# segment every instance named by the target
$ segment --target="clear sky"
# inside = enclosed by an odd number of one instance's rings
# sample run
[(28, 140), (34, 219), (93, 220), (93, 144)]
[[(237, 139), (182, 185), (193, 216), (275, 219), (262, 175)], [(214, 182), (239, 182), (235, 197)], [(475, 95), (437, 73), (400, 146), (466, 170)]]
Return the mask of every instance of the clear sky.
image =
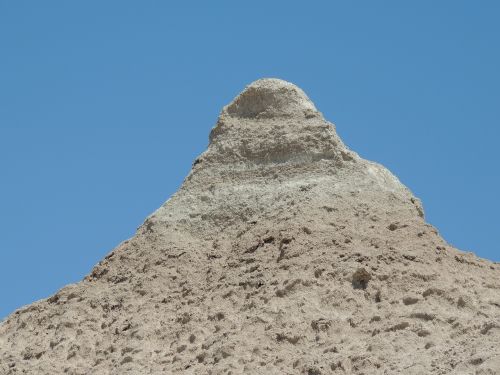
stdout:
[(209, 133), (221, 108), (250, 82), (261, 77), (281, 77), (302, 87), (328, 119), (336, 124), (343, 141), (363, 157), (385, 164), (423, 201), (427, 218), (453, 246), (500, 262), (499, 237), (500, 187), (499, 149), (500, 133), (500, 1), (199, 1), (0, 1), (0, 318), (25, 304), (50, 295), (68, 283), (79, 282), (104, 255), (133, 234), (138, 226), (178, 188), (196, 156), (206, 148)]

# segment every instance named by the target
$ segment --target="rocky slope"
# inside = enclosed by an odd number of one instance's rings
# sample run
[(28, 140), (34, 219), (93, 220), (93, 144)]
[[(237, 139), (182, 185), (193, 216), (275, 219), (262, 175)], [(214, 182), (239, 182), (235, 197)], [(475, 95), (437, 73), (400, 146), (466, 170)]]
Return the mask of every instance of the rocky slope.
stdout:
[(500, 266), (450, 247), (425, 220), (420, 201), (385, 168), (361, 158), (344, 145), (333, 128), (298, 87), (277, 79), (263, 79), (250, 84), (232, 103), (225, 107), (211, 133), (209, 148), (193, 163), (193, 169), (178, 192), (146, 220), (133, 238), (122, 243), (100, 262), (82, 282), (65, 287), (53, 296), (16, 311), (0, 325), (0, 374), (10, 374), (340, 374), (500, 374)]

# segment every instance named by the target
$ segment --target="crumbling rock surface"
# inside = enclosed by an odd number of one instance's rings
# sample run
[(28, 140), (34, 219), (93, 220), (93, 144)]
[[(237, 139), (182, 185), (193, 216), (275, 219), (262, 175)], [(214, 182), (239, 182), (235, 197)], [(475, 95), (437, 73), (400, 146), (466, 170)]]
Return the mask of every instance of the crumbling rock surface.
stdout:
[(500, 265), (451, 248), (424, 219), (421, 202), (384, 167), (362, 159), (342, 143), (332, 124), (326, 121), (303, 92), (293, 84), (275, 79), (266, 79), (253, 82), (230, 104), (224, 108), (210, 135), (209, 148), (194, 162), (193, 169), (178, 192), (144, 222), (133, 238), (122, 243), (100, 262), (82, 282), (65, 287), (51, 297), (18, 310), (0, 324), (0, 374), (9, 374), (313, 374), (500, 374)]

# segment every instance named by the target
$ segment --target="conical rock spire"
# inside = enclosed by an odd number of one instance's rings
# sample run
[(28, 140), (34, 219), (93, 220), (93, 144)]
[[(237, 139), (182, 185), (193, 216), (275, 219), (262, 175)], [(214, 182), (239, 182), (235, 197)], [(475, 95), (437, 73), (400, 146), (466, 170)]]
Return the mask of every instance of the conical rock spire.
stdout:
[[(170, 213), (183, 213), (181, 221), (197, 233), (212, 231), (212, 226), (236, 226), (258, 216), (262, 219), (276, 214), (275, 206), (281, 204), (283, 195), (297, 196), (295, 210), (306, 209), (311, 202), (303, 199), (310, 194), (313, 201), (327, 192), (334, 194), (357, 194), (378, 195), (398, 200), (402, 209), (408, 210), (416, 217), (423, 217), (423, 210), (418, 199), (393, 175), (381, 165), (364, 160), (347, 148), (337, 134), (334, 125), (326, 120), (302, 90), (293, 84), (277, 79), (262, 79), (250, 84), (228, 105), (224, 107), (211, 133), (208, 149), (197, 158), (189, 175), (178, 193), (153, 215), (156, 220), (173, 221), (179, 217)], [(299, 195), (295, 190), (299, 185), (317, 187)], [(250, 205), (243, 197), (258, 196), (257, 200)]]
[(247, 86), (224, 110), (228, 115), (237, 118), (256, 119), (298, 117), (312, 117), (319, 114), (314, 105), (303, 91), (292, 83), (280, 79), (270, 78), (265, 79), (260, 79)]
[(208, 151), (203, 155), (207, 161), (218, 160), (225, 164), (230, 163), (241, 163), (247, 166), (252, 165), (290, 163), (300, 163), (323, 159), (342, 159), (342, 152), (347, 158), (346, 149), (336, 134), (332, 124), (326, 122), (303, 91), (295, 85), (279, 79), (261, 79), (250, 84), (228, 105), (224, 107), (215, 126), (210, 135), (210, 145)]
[(250, 85), (230, 104), (223, 109), (211, 134), (208, 149), (200, 155), (179, 191), (141, 225), (134, 236), (114, 249), (79, 283), (65, 287), (51, 297), (16, 311), (0, 324), (0, 374), (234, 374), (410, 374), (497, 374), (500, 364), (497, 346), (500, 338), (500, 266), (452, 248), (425, 219), (418, 199), (384, 167), (363, 159), (343, 145), (332, 124), (328, 123), (299, 88), (283, 81), (266, 78)]

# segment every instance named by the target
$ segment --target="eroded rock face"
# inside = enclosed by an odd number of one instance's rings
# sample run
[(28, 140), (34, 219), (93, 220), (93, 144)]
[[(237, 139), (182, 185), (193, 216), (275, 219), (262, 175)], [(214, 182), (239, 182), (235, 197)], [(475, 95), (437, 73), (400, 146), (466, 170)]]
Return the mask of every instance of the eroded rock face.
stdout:
[(294, 163), (301, 163), (315, 161), (322, 159), (342, 159), (341, 153), (347, 153), (346, 149), (334, 131), (332, 124), (326, 122), (303, 91), (291, 83), (276, 79), (261, 79), (248, 86), (234, 101), (224, 108), (210, 136), (210, 147), (198, 161), (217, 161), (227, 166), (228, 163), (237, 164), (244, 164), (245, 170), (251, 165)]
[(261, 119), (301, 117), (309, 118), (318, 115), (318, 112), (313, 104), (302, 90), (296, 86), (288, 82), (278, 79), (260, 79), (249, 85), (231, 104), (224, 108), (224, 112), (230, 116), (241, 119)]
[(0, 374), (162, 374), (169, 373), (206, 374), (242, 373), (353, 374), (495, 374), (499, 372), (500, 310), (500, 266), (450, 247), (424, 219), (420, 201), (383, 166), (364, 160), (343, 144), (332, 125), (324, 119), (301, 89), (288, 82), (266, 78), (250, 85), (231, 103), (225, 107), (211, 133), (209, 148), (198, 158), (180, 190), (145, 221), (132, 239), (125, 241), (100, 262), (82, 282), (65, 287), (53, 296), (17, 311), (0, 324)]

